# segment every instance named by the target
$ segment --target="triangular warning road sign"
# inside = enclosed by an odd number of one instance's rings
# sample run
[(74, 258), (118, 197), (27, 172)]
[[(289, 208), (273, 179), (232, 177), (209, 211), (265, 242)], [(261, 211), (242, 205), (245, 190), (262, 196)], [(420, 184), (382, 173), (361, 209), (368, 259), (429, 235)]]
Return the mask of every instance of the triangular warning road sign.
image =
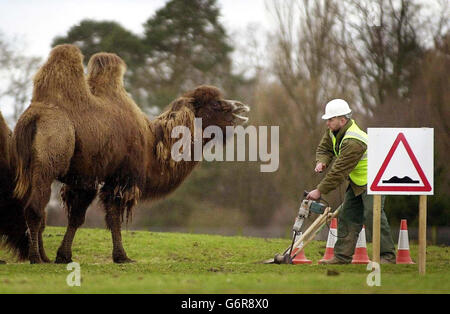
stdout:
[[(400, 132), (397, 137), (387, 155), (371, 186), (371, 191), (378, 191), (401, 192), (428, 192), (432, 190), (431, 186), (424, 173), (403, 133)], [(380, 186), (379, 183), (394, 153), (398, 147), (400, 142), (402, 142), (406, 150), (408, 155), (411, 160), (423, 183), (423, 186), (392, 185), (384, 185)]]

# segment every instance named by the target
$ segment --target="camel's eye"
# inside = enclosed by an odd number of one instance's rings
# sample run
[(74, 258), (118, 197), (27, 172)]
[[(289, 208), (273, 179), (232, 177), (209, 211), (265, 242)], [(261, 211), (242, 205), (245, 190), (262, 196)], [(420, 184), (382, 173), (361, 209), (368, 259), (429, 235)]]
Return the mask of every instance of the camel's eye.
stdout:
[(222, 107), (220, 103), (219, 102), (216, 102), (212, 103), (212, 108), (215, 110), (220, 110)]

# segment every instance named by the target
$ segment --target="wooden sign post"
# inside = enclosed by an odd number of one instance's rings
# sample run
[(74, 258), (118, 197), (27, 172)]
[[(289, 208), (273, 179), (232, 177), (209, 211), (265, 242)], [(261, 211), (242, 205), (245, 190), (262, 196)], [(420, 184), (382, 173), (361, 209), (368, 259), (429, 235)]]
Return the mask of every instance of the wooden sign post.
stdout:
[(381, 210), (381, 195), (374, 195), (373, 206), (373, 235), (372, 240), (373, 256), (372, 261), (376, 262), (376, 263), (380, 264), (380, 232)]
[(424, 275), (426, 267), (426, 228), (427, 206), (427, 195), (420, 195), (419, 202), (419, 248), (418, 255), (419, 259), (418, 264), (419, 270), (419, 274)]
[(418, 258), (419, 274), (424, 275), (426, 267), (426, 229), (427, 207), (427, 195), (433, 195), (433, 142), (434, 130), (430, 128), (368, 128), (369, 141), (368, 152), (368, 194), (374, 194), (373, 215), (373, 261), (380, 264), (380, 232), (381, 210), (381, 195), (419, 195), (419, 247)]

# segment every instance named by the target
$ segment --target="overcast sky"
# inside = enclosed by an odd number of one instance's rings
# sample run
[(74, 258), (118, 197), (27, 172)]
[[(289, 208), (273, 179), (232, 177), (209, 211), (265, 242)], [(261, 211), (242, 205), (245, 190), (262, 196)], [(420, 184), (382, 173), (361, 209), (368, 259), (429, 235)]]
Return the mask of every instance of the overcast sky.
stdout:
[[(56, 36), (65, 35), (70, 27), (87, 18), (97, 20), (114, 20), (135, 34), (142, 34), (143, 30), (142, 24), (159, 9), (164, 6), (166, 0), (13, 0), (0, 0), (0, 31), (10, 40), (15, 40), (20, 44), (27, 47), (23, 54), (39, 56), (45, 59), (49, 53), (51, 42)], [(229, 33), (244, 29), (247, 25), (258, 23), (262, 29), (266, 28), (269, 22), (269, 16), (265, 9), (265, 0), (218, 0), (221, 11), (221, 21)]]

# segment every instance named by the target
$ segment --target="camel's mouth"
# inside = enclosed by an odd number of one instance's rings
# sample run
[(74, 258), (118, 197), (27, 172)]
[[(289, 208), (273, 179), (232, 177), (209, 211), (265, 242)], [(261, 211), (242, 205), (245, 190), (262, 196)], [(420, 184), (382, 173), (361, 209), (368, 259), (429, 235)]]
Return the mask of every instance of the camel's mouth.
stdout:
[(238, 125), (246, 124), (248, 122), (249, 118), (244, 115), (249, 112), (250, 108), (246, 105), (245, 105), (238, 101), (232, 100), (228, 100), (232, 107), (232, 114), (234, 118), (233, 122)]

